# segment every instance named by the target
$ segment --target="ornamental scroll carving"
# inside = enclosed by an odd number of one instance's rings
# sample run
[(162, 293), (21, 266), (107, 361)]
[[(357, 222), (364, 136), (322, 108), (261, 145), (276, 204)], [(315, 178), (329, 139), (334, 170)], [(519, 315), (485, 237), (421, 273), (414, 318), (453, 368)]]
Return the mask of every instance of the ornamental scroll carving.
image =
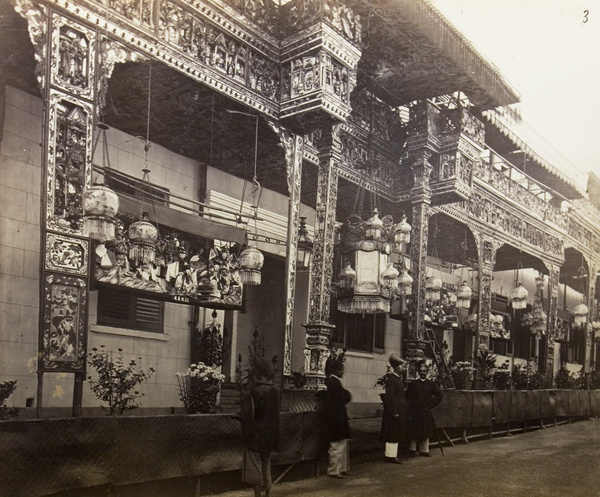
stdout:
[(40, 89), (44, 90), (46, 87), (46, 71), (47, 49), (46, 39), (47, 31), (47, 8), (43, 5), (34, 4), (31, 0), (12, 0), (14, 5), (15, 11), (27, 20), (29, 35), (35, 51), (35, 59), (36, 63), (35, 74)]

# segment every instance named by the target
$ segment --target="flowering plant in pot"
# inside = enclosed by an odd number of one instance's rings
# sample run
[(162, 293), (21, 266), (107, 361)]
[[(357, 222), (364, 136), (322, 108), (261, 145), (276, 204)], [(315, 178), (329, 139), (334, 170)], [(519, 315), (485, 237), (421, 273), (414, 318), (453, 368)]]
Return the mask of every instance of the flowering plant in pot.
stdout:
[(216, 403), (221, 383), (225, 377), (215, 369), (200, 362), (197, 364), (193, 364), (183, 373), (176, 374), (180, 390), (180, 397), (184, 405), (186, 413), (190, 414), (201, 413), (212, 413), (216, 412)]

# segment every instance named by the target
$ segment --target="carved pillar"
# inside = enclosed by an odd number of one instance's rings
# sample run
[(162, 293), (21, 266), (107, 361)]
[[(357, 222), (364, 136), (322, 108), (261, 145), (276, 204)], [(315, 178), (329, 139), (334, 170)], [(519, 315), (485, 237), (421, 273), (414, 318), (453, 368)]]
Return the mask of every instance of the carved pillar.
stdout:
[(270, 126), (278, 135), (285, 150), (287, 173), (287, 182), (289, 198), (288, 213), (288, 224), (286, 258), (285, 291), (285, 319), (283, 365), (283, 375), (291, 375), (292, 361), (293, 327), (295, 294), (297, 251), (301, 197), (302, 159), (303, 155), (304, 138), (300, 135), (295, 135), (278, 125), (270, 122)]
[(424, 317), (426, 313), (426, 279), (428, 232), (428, 223), (430, 214), (431, 191), (429, 185), (429, 179), (432, 168), (429, 159), (432, 154), (427, 150), (422, 150), (416, 155), (411, 167), (414, 179), (414, 185), (411, 191), (412, 215), (412, 225), (410, 251), (411, 263), (411, 272), (413, 276), (413, 296), (409, 305), (410, 316), (408, 326), (408, 336), (405, 340), (405, 357), (411, 361), (415, 361), (423, 357), (426, 343), (424, 339)]
[(331, 331), (334, 327), (329, 321), (330, 315), (330, 302), (333, 267), (338, 178), (337, 165), (341, 159), (341, 144), (339, 140), (339, 125), (335, 125), (325, 133), (319, 144), (319, 162), (317, 195), (315, 236), (313, 252), (312, 279), (310, 294), (309, 322), (303, 326), (306, 328), (305, 369), (308, 376), (315, 379), (318, 385), (324, 381), (325, 373), (325, 363), (329, 355), (329, 342)]
[(547, 351), (545, 369), (548, 378), (554, 378), (554, 346), (556, 335), (556, 330), (558, 315), (558, 305), (559, 283), (560, 268), (558, 265), (549, 263), (547, 266), (549, 270), (548, 291), (548, 299), (546, 312), (547, 314)]
[(476, 350), (489, 350), (490, 330), (490, 326), (489, 319), (491, 311), (491, 284), (495, 262), (496, 252), (501, 244), (490, 237), (480, 234), (475, 237), (478, 249), (479, 277), (479, 295), (475, 346), (474, 354), (477, 354)]
[(587, 280), (587, 285), (586, 304), (589, 310), (588, 316), (585, 326), (585, 345), (583, 365), (585, 390), (590, 388), (590, 374), (593, 369), (593, 353), (592, 349), (593, 345), (593, 336), (594, 332), (592, 326), (592, 322), (595, 316), (594, 311), (595, 305), (594, 301), (596, 280), (595, 276), (598, 271), (598, 266), (592, 261), (589, 259), (589, 274)]

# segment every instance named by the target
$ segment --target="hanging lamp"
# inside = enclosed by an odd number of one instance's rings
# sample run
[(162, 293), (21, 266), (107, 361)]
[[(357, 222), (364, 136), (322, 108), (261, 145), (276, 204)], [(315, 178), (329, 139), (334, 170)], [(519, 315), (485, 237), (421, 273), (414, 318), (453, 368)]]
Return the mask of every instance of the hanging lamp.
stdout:
[(441, 297), (442, 280), (434, 275), (431, 276), (426, 279), (426, 300), (433, 301), (439, 301)]
[(587, 278), (587, 273), (584, 267), (584, 263), (583, 254), (582, 255), (582, 262), (580, 267), (578, 271), (578, 277), (580, 284), (580, 292), (582, 296), (582, 302), (576, 306), (573, 310), (574, 318), (574, 323), (576, 327), (584, 327), (587, 321), (589, 309), (585, 303), (585, 289), (583, 281)]
[(401, 221), (395, 225), (393, 232), (393, 241), (394, 251), (401, 254), (405, 246), (410, 243), (411, 229), (412, 229), (410, 225), (407, 221), (407, 216), (403, 212), (402, 216)]
[(85, 189), (82, 195), (83, 225), (83, 231), (85, 236), (89, 236), (93, 239), (101, 243), (114, 240), (116, 235), (116, 223), (115, 219), (119, 208), (119, 198), (117, 194), (106, 185), (106, 179), (110, 165), (106, 132), (109, 127), (100, 121), (96, 126), (99, 130), (93, 150), (92, 154), (93, 156), (101, 138), (102, 140), (102, 170), (105, 180), (105, 184), (101, 185), (94, 185)]
[(388, 263), (386, 268), (382, 274), (383, 281), (385, 286), (393, 291), (397, 290), (399, 286), (399, 277), (400, 273), (395, 267), (393, 263)]
[(297, 268), (300, 270), (306, 270), (310, 268), (313, 250), (313, 243), (308, 234), (306, 223), (306, 217), (302, 216), (300, 219), (297, 248)]
[[(240, 279), (242, 283), (249, 285), (261, 285), (261, 272), (264, 262), (264, 255), (255, 247), (247, 247), (240, 255), (238, 261), (240, 268)], [(261, 191), (261, 186), (257, 179), (257, 161), (259, 121), (259, 116), (236, 111), (228, 111), (232, 113), (237, 113), (250, 116), (255, 118), (255, 134), (254, 167), (254, 174), (252, 182), (252, 187), (251, 194), (253, 201), (252, 206), (255, 229), (255, 235), (257, 230), (256, 226), (258, 210), (257, 194)]]
[(472, 289), (468, 286), (466, 281), (462, 281), (464, 282), (458, 287), (456, 294), (457, 298), (456, 305), (457, 308), (469, 309), (471, 304), (472, 293)]
[(404, 267), (403, 267), (400, 272), (398, 279), (398, 294), (405, 296), (409, 296), (412, 294), (412, 290), (413, 278), (408, 274), (408, 270)]
[(528, 291), (522, 285), (519, 281), (519, 270), (522, 269), (522, 253), (523, 252), (519, 251), (519, 262), (516, 270), (515, 277), (515, 286), (512, 290), (509, 297), (511, 305), (513, 309), (525, 309), (527, 305)]
[[(144, 146), (144, 164), (141, 190), (138, 194), (140, 201), (140, 219), (129, 226), (128, 232), (130, 248), (129, 253), (129, 257), (136, 267), (149, 263), (150, 264), (154, 263), (156, 255), (156, 246), (159, 236), (158, 226), (151, 223), (148, 212), (143, 210), (142, 203), (145, 198), (149, 198), (154, 208), (154, 198), (152, 194), (149, 175), (150, 173), (148, 156), (151, 144), (149, 139), (150, 127), (151, 95), (152, 69), (152, 65), (149, 63), (147, 110), (147, 123), (146, 136)], [(156, 211), (154, 215), (156, 218)]]

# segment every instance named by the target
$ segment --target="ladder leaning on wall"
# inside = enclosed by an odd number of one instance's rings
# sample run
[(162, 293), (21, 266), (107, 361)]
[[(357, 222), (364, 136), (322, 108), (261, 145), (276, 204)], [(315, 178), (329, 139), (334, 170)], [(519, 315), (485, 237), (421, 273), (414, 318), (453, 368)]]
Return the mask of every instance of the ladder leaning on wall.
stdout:
[(431, 348), (433, 357), (433, 361), (436, 366), (440, 379), (442, 388), (449, 389), (454, 389), (455, 387), (452, 376), (450, 367), (436, 338), (432, 328), (426, 326), (425, 329), (426, 340), (429, 344)]

